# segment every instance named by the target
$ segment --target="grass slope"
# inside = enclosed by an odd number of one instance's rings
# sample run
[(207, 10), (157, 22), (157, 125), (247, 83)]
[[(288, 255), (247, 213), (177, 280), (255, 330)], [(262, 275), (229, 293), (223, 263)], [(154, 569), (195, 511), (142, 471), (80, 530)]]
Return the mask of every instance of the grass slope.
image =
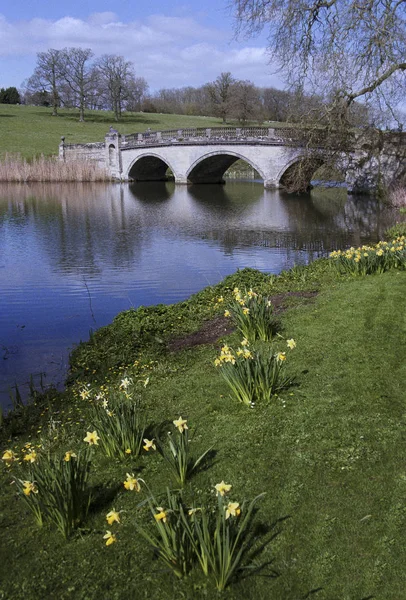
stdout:
[[(143, 394), (151, 421), (160, 422), (184, 416), (198, 430), (193, 446), (196, 455), (213, 444), (217, 453), (214, 465), (192, 478), (193, 493), (201, 502), (221, 479), (233, 484), (233, 501), (251, 497), (266, 491), (255, 519), (254, 561), (257, 571), (244, 571), (222, 597), (237, 600), (243, 598), (295, 600), (313, 597), (319, 600), (359, 600), (370, 598), (401, 600), (405, 595), (406, 470), (404, 458), (406, 354), (405, 272), (388, 272), (383, 275), (348, 279), (337, 277), (323, 260), (304, 269), (283, 274), (276, 279), (253, 271), (242, 271), (177, 306), (148, 308), (140, 320), (132, 310), (120, 315), (111, 326), (96, 333), (92, 343), (80, 346), (73, 358), (76, 374), (84, 381), (104, 380), (107, 386), (119, 382), (123, 372), (118, 365), (137, 358), (139, 364), (127, 373), (151, 380)], [(70, 598), (92, 600), (98, 598), (120, 599), (133, 597), (160, 600), (179, 598), (215, 598), (215, 586), (196, 570), (180, 582), (162, 566), (136, 532), (135, 524), (144, 518), (138, 506), (140, 498), (122, 488), (126, 472), (138, 472), (154, 490), (163, 490), (171, 479), (159, 455), (144, 455), (138, 464), (106, 459), (96, 450), (93, 480), (97, 496), (86, 527), (68, 543), (47, 527), (38, 530), (10, 483), (10, 473), (4, 469), (0, 495), (0, 512), (2, 556), (0, 563), (0, 597), (11, 599)], [(282, 316), (282, 336), (296, 339), (297, 347), (289, 356), (288, 370), (297, 376), (296, 385), (274, 399), (268, 406), (257, 405), (253, 411), (233, 400), (213, 364), (221, 342), (173, 353), (164, 352), (161, 340), (183, 329), (192, 330), (202, 318), (215, 312), (218, 294), (229, 294), (234, 285), (249, 286), (271, 293), (295, 289), (320, 291), (314, 299), (291, 298), (291, 307)], [(74, 395), (75, 384), (64, 395), (28, 409), (31, 442), (42, 432), (56, 449), (79, 448), (88, 426), (87, 404)], [(117, 527), (118, 543), (106, 548), (102, 539), (106, 526), (105, 515), (113, 506), (122, 512), (122, 524)], [(22, 445), (28, 437), (18, 419), (9, 421), (15, 437), (4, 440), (3, 448)], [(234, 333), (226, 341), (235, 345), (240, 336)], [(98, 359), (104, 366), (97, 372)]]
[(66, 143), (81, 143), (102, 141), (110, 126), (114, 127), (124, 134), (143, 132), (149, 127), (153, 130), (178, 129), (193, 127), (222, 127), (222, 120), (217, 118), (166, 114), (134, 113), (124, 113), (122, 119), (119, 123), (115, 122), (113, 113), (109, 111), (86, 111), (84, 124), (78, 121), (78, 111), (74, 109), (59, 109), (59, 117), (52, 117), (50, 109), (45, 107), (19, 106), (0, 104), (0, 158), (5, 152), (14, 153), (20, 153), (23, 157), (28, 158), (42, 154), (47, 155), (57, 154), (61, 136), (65, 136)]

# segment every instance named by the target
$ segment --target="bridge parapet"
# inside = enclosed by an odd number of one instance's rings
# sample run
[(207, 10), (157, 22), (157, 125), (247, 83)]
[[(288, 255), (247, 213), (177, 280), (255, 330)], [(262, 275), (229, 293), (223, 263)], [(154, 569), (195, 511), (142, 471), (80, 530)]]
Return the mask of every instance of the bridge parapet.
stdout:
[(150, 131), (122, 136), (121, 143), (122, 148), (133, 148), (141, 146), (149, 146), (201, 144), (226, 143), (243, 143), (241, 142), (270, 145), (287, 145), (299, 143), (299, 137), (294, 129), (286, 128), (244, 127), (216, 127), (214, 128), (189, 128), (160, 131)]

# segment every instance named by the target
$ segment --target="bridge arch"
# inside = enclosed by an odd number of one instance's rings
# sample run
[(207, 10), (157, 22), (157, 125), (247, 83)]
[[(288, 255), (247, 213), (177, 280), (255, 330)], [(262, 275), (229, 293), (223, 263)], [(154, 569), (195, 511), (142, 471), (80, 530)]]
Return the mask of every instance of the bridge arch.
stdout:
[(287, 162), (277, 175), (277, 181), (278, 187), (286, 189), (288, 191), (305, 191), (310, 189), (312, 176), (325, 162), (325, 160), (319, 156), (310, 157), (303, 154), (298, 156), (297, 156)]
[(129, 166), (126, 178), (135, 181), (166, 181), (166, 174), (168, 167), (174, 174), (174, 170), (169, 161), (165, 158), (164, 160), (161, 155), (149, 152), (135, 158)]
[(187, 180), (191, 183), (215, 183), (224, 182), (223, 177), (228, 168), (238, 160), (243, 160), (258, 172), (264, 181), (266, 179), (261, 168), (257, 165), (249, 158), (234, 151), (224, 150), (219, 150), (210, 152), (201, 156), (191, 165), (186, 174)]

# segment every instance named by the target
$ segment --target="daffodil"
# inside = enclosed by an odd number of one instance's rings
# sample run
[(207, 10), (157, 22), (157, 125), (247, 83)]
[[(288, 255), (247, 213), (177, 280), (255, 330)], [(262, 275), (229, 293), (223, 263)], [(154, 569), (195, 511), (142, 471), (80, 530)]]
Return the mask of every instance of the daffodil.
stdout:
[(74, 452), (70, 451), (67, 451), (64, 456), (64, 460), (65, 462), (69, 462), (71, 459), (72, 458), (77, 458), (77, 456)]
[(131, 455), (131, 451), (132, 452), (130, 448), (127, 448), (125, 451), (125, 453), (129, 455), (130, 453)]
[(289, 349), (294, 349), (296, 347), (296, 343), (294, 339), (288, 339), (287, 342), (286, 342)]
[(276, 357), (277, 361), (282, 362), (286, 360), (286, 353), (284, 352), (278, 352), (276, 355)]
[(163, 523), (166, 523), (167, 521), (167, 513), (165, 512), (163, 507), (158, 507), (155, 509), (159, 512), (158, 513), (154, 515), (156, 521), (161, 521), (162, 519)]
[(222, 296), (220, 296), (217, 300), (218, 303), (223, 303), (224, 301), (224, 297)]
[(23, 460), (28, 462), (33, 463), (35, 462), (37, 458), (37, 454), (34, 449), (31, 452), (25, 455)]
[(245, 307), (244, 307), (242, 312), (243, 312), (244, 315), (248, 315), (250, 312), (249, 308)]
[(227, 506), (226, 513), (226, 519), (227, 519), (231, 516), (236, 517), (240, 515), (241, 511), (239, 507), (239, 503), (237, 502), (229, 502)]
[(145, 451), (149, 451), (152, 447), (153, 450), (156, 450), (156, 446), (154, 442), (154, 439), (150, 440), (149, 440), (145, 438), (143, 440), (145, 444), (143, 447), (143, 448)]
[(223, 496), (229, 492), (231, 490), (232, 486), (231, 484), (226, 484), (223, 479), (221, 482), (215, 485), (215, 488), (217, 492), (217, 495)]
[(187, 422), (187, 420), (183, 419), (180, 415), (179, 419), (173, 421), (173, 423), (178, 429), (180, 433), (183, 433), (183, 431), (188, 429)]
[(87, 432), (86, 436), (83, 441), (87, 442), (90, 445), (98, 445), (98, 440), (100, 439), (95, 429), (93, 432)]
[(247, 338), (243, 338), (243, 340), (241, 342), (241, 346), (248, 346), (249, 344), (249, 342)]
[(115, 522), (120, 523), (120, 516), (118, 512), (113, 508), (113, 510), (108, 513), (107, 512), (106, 519), (109, 525), (111, 525)]
[(22, 481), (23, 487), (23, 493), (27, 496), (28, 496), (32, 493), (38, 493), (38, 490), (34, 482), (28, 481)]
[(106, 539), (106, 546), (108, 546), (116, 542), (117, 540), (117, 539), (115, 535), (110, 532), (112, 531), (107, 530), (105, 536), (104, 534), (103, 539)]
[(230, 311), (227, 309), (226, 309), (224, 313), (224, 317), (230, 317), (231, 315)]
[(6, 450), (3, 455), (2, 458), (2, 459), (7, 466), (10, 466), (16, 459), (16, 457), (13, 451), (11, 450)]
[(127, 377), (124, 377), (121, 381), (121, 382), (119, 387), (124, 390), (125, 390), (129, 387), (132, 382), (132, 380)]
[(251, 289), (250, 289), (247, 294), (250, 298), (257, 297), (257, 294)]
[(107, 399), (103, 399), (102, 406), (102, 407), (106, 410), (108, 406), (108, 401)]
[(126, 490), (140, 492), (141, 488), (141, 487), (138, 481), (134, 476), (134, 474), (131, 474), (127, 473), (127, 478), (125, 482), (124, 481), (124, 486)]
[(88, 398), (91, 394), (91, 391), (88, 389), (85, 388), (81, 390), (79, 396), (80, 394), (81, 399), (84, 400)]
[(192, 508), (188, 510), (188, 516), (193, 516), (200, 510), (202, 509), (200, 508)]

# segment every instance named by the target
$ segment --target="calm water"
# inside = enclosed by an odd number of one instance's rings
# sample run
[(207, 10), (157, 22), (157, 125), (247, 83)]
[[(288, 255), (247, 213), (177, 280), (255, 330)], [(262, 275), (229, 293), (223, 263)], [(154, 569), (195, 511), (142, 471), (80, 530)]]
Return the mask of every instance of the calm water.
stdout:
[(392, 220), (391, 215), (380, 211), (373, 200), (347, 197), (345, 190), (313, 191), (311, 195), (292, 196), (276, 191), (264, 191), (261, 183), (229, 181), (226, 186), (201, 185), (188, 187), (165, 183), (126, 185), (66, 185), (42, 184), (0, 186), (0, 404), (9, 405), (9, 387), (17, 383), (22, 389), (32, 374), (38, 384), (42, 373), (44, 383), (62, 384), (66, 372), (69, 349), (75, 344), (88, 338), (89, 330), (108, 324), (119, 311), (144, 304), (171, 303), (185, 298), (209, 284), (215, 284), (228, 274), (247, 266), (274, 273), (298, 264), (304, 264), (336, 248), (378, 240)]

